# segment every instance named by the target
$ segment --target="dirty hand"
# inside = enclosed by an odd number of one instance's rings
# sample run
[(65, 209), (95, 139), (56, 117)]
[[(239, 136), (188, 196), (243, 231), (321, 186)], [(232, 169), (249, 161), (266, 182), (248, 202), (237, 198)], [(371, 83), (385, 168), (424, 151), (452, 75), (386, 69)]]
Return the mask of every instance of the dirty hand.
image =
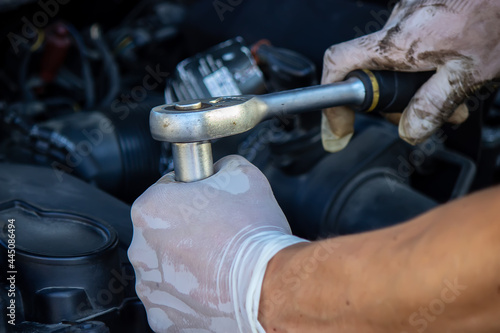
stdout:
[(137, 278), (136, 291), (146, 308), (150, 326), (157, 332), (265, 332), (257, 320), (261, 288), (268, 261), (281, 249), (305, 240), (292, 236), (287, 220), (276, 202), (269, 184), (262, 173), (242, 157), (232, 156), (223, 159), (215, 165), (216, 174), (207, 179), (192, 183), (177, 183), (172, 174), (166, 175), (139, 197), (132, 206), (132, 218), (134, 226), (134, 235), (128, 254)]
[[(457, 124), (463, 122), (468, 116), (468, 109), (462, 102), (478, 87), (486, 81), (499, 77), (500, 71), (500, 27), (497, 20), (500, 15), (500, 0), (401, 0), (396, 6), (386, 25), (381, 31), (347, 42), (330, 47), (325, 54), (322, 84), (330, 83), (342, 80), (349, 72), (358, 69), (405, 71), (410, 72), (437, 70), (436, 74), (417, 92), (410, 104), (404, 111), (399, 122), (399, 133), (402, 138), (412, 144), (420, 143), (429, 137), (446, 121)], [(322, 124), (323, 145), (327, 151), (333, 152), (343, 149), (353, 135), (354, 112), (346, 107), (325, 109)]]

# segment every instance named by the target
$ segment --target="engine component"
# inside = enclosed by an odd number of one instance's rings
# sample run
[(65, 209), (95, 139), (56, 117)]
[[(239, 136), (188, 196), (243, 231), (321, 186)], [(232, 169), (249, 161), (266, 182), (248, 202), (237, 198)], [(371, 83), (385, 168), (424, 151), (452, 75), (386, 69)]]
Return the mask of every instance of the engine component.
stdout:
[(317, 84), (316, 71), (316, 67), (309, 59), (298, 53), (288, 49), (273, 47), (268, 40), (263, 40), (256, 43), (252, 48), (252, 53), (267, 80), (266, 84), (269, 91), (279, 91), (292, 89), (300, 87), (304, 87)]
[(71, 40), (69, 37), (69, 33), (65, 25), (60, 22), (56, 22), (54, 25), (49, 27), (46, 32), (46, 44), (43, 55), (40, 76), (45, 83), (49, 83), (53, 81), (59, 70), (64, 62), (68, 52), (68, 49), (71, 44)]
[[(397, 224), (412, 218), (436, 206), (441, 202), (463, 196), (470, 188), (476, 173), (475, 165), (470, 159), (439, 146), (437, 141), (428, 141), (425, 146), (415, 148), (399, 139), (396, 128), (375, 118), (360, 113), (357, 118), (356, 134), (348, 148), (335, 154), (321, 154), (322, 149), (320, 140), (301, 140), (295, 144), (290, 142), (271, 145), (268, 161), (256, 163), (269, 180), (277, 200), (285, 213), (294, 233), (311, 240), (334, 235), (345, 235), (373, 230)], [(425, 160), (429, 168), (434, 168), (433, 175), (439, 170), (445, 170), (451, 179), (442, 175), (433, 179), (434, 187), (447, 188), (446, 198), (435, 197), (434, 191), (416, 191), (415, 188), (422, 184), (423, 171), (410, 161), (421, 163)], [(422, 160), (416, 160), (415, 156), (423, 156)], [(448, 183), (454, 184), (454, 188), (449, 189)]]
[(135, 1), (135, 8), (132, 9), (129, 14), (118, 26), (113, 28), (106, 34), (111, 45), (110, 46), (115, 56), (128, 67), (136, 67), (143, 58), (145, 50), (148, 55), (148, 60), (154, 63), (153, 57), (160, 59), (170, 58), (176, 51), (169, 47), (164, 47), (179, 34), (179, 25), (183, 22), (186, 15), (186, 9), (181, 1), (150, 0), (146, 2)]
[(25, 136), (14, 138), (7, 153), (10, 160), (25, 161), (35, 161), (40, 164), (49, 165), (60, 173), (66, 172), (92, 183), (126, 201), (131, 201), (144, 191), (148, 186), (159, 178), (160, 144), (151, 138), (148, 126), (148, 110), (154, 105), (163, 100), (160, 94), (150, 97), (141, 104), (124, 105), (99, 112), (97, 111), (73, 113), (55, 118), (38, 124), (29, 124), (14, 108), (9, 116), (7, 122), (14, 124), (20, 129)]
[(247, 47), (241, 37), (229, 40), (191, 58), (186, 59), (177, 65), (176, 71), (167, 84), (165, 92), (165, 97), (166, 103), (173, 103), (180, 100), (189, 100), (207, 98), (214, 96), (241, 95), (242, 94), (260, 94), (265, 92), (264, 78), (262, 73), (252, 56), (250, 49)]
[[(75, 320), (86, 315), (105, 309), (103, 303), (112, 307), (118, 306), (123, 299), (123, 292), (115, 293), (103, 302), (104, 298), (99, 292), (107, 287), (107, 282), (113, 277), (111, 272), (121, 270), (117, 250), (118, 239), (115, 231), (105, 224), (85, 217), (53, 211), (42, 211), (22, 201), (7, 202), (0, 210), (1, 226), (3, 232), (0, 236), (0, 243), (4, 248), (8, 249), (8, 221), (14, 219), (16, 241), (15, 272), (20, 275), (16, 285), (22, 292), (25, 320), (49, 324)], [(74, 268), (67, 273), (68, 266)], [(73, 282), (71, 287), (67, 286), (69, 281)]]
[[(147, 326), (145, 313), (134, 291), (134, 274), (125, 254), (132, 237), (132, 226), (129, 215), (130, 207), (105, 193), (65, 173), (62, 180), (57, 172), (50, 168), (0, 163), (0, 167), (0, 207), (1, 224), (0, 243), (0, 266), (11, 268), (0, 271), (2, 286), (14, 290), (15, 296), (3, 291), (0, 295), (1, 312), (0, 331), (9, 332), (13, 326), (7, 323), (7, 306), (14, 299), (16, 305), (16, 332), (101, 332), (128, 332), (145, 331)], [(9, 246), (7, 222), (12, 221), (15, 238), (15, 260), (7, 263)], [(5, 285), (12, 274), (15, 279), (15, 287)]]

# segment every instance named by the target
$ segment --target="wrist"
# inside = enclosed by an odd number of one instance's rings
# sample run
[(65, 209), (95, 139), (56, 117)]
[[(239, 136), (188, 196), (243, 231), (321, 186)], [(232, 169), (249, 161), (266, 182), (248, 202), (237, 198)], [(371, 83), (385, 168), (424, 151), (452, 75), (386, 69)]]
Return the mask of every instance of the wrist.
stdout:
[(337, 238), (306, 244), (297, 244), (284, 249), (275, 255), (270, 261), (263, 281), (259, 312), (259, 320), (264, 329), (269, 332), (330, 332), (334, 330), (356, 332), (385, 332), (372, 325), (369, 320), (363, 321), (358, 318), (377, 318), (377, 311), (363, 306), (363, 291), (364, 283), (360, 284), (356, 282), (357, 278), (364, 276), (365, 261), (359, 258), (363, 244), (362, 238), (352, 244), (343, 238)]
[(244, 236), (240, 244), (234, 258), (229, 276), (229, 283), (237, 322), (241, 332), (265, 332), (258, 320), (258, 314), (262, 285), (267, 266), (269, 262), (277, 253), (285, 248), (292, 246), (298, 243), (303, 243), (308, 241), (292, 235), (280, 228), (260, 228), (260, 230), (247, 237)]
[(302, 315), (300, 313), (304, 298), (301, 294), (305, 292), (304, 284), (308, 283), (307, 278), (301, 279), (299, 274), (300, 266), (308, 256), (308, 253), (314, 245), (313, 243), (300, 243), (285, 248), (277, 253), (268, 263), (263, 282), (259, 306), (259, 314), (258, 318), (260, 323), (266, 331), (282, 332), (289, 331), (290, 327), (294, 326), (294, 319)]

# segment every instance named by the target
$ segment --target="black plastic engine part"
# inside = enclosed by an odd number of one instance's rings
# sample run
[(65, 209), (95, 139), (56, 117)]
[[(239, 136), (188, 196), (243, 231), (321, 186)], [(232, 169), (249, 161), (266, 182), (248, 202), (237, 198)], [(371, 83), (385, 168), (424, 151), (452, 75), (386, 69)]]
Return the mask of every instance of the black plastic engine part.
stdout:
[[(126, 254), (132, 235), (132, 226), (129, 206), (94, 187), (68, 174), (61, 174), (52, 168), (0, 163), (0, 213), (1, 217), (0, 250), (0, 267), (14, 266), (9, 270), (15, 270), (16, 332), (106, 332), (106, 328), (113, 332), (150, 332), (144, 309), (135, 294), (135, 276)], [(6, 225), (9, 219), (15, 219), (16, 255), (13, 263), (7, 261), (7, 257)], [(11, 297), (3, 291), (0, 295), (1, 312), (0, 331), (11, 332), (12, 326), (6, 323), (7, 313)], [(9, 290), (7, 283), (7, 269), (0, 273), (2, 291)], [(102, 323), (88, 324), (85, 319)]]
[[(101, 311), (109, 307), (117, 307), (123, 299), (123, 291), (111, 294), (101, 292), (107, 288), (107, 283), (113, 276), (111, 271), (120, 272), (120, 265), (117, 250), (118, 239), (115, 231), (104, 223), (82, 216), (54, 211), (42, 211), (22, 201), (11, 201), (0, 206), (0, 227), (3, 231), (0, 235), (0, 243), (4, 248), (8, 248), (8, 219), (14, 219), (16, 239), (15, 269), (9, 269), (6, 273), (12, 270), (17, 272), (18, 276), (16, 287), (22, 290), (24, 313), (26, 320), (49, 324), (65, 321), (73, 321), (97, 311)], [(2, 267), (9, 267), (6, 262)], [(67, 285), (70, 280), (71, 286)]]
[[(353, 234), (389, 226), (406, 221), (438, 205), (440, 198), (434, 198), (432, 193), (418, 192), (415, 182), (421, 180), (418, 168), (412, 164), (417, 156), (409, 145), (400, 140), (396, 128), (379, 120), (359, 115), (356, 134), (347, 148), (334, 154), (321, 154), (321, 143), (319, 135), (290, 143), (287, 151), (279, 151), (272, 145), (268, 161), (260, 160), (256, 163), (264, 172), (268, 178), (278, 201), (288, 219), (295, 234), (310, 239), (335, 235)], [(445, 170), (455, 167), (449, 186), (447, 177), (433, 180), (434, 186), (447, 188), (448, 200), (464, 195), (469, 189), (473, 181), (476, 171), (474, 163), (466, 157), (435, 147), (428, 155), (420, 154), (427, 163), (437, 167), (431, 174), (438, 174), (443, 170), (435, 161), (446, 161)]]
[(152, 107), (163, 103), (162, 95), (155, 95), (140, 103), (131, 102), (103, 111), (92, 111), (73, 113), (55, 118), (33, 126), (25, 131), (25, 137), (29, 138), (11, 144), (8, 153), (10, 161), (28, 162), (48, 165), (57, 170), (59, 175), (66, 173), (72, 174), (102, 189), (127, 202), (131, 202), (160, 177), (159, 165), (160, 155), (160, 143), (152, 139), (149, 129), (149, 112)]
[(304, 87), (317, 84), (316, 69), (314, 63), (302, 55), (296, 52), (282, 48), (275, 47), (268, 44), (262, 44), (255, 47), (254, 53), (258, 64), (264, 73), (268, 82), (267, 84), (271, 91), (279, 91), (297, 88), (298, 87)]

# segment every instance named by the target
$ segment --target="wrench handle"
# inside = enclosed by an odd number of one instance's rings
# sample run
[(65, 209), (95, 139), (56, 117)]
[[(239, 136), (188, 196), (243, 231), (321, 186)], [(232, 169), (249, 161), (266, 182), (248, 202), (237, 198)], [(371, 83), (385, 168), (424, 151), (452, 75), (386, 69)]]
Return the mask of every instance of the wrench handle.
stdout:
[(424, 83), (428, 81), (435, 72), (406, 72), (384, 71), (356, 70), (347, 75), (346, 80), (354, 78), (361, 80), (365, 88), (365, 99), (360, 105), (352, 107), (357, 111), (362, 112), (368, 112), (397, 113), (403, 112), (410, 102), (415, 94), (421, 87)]

